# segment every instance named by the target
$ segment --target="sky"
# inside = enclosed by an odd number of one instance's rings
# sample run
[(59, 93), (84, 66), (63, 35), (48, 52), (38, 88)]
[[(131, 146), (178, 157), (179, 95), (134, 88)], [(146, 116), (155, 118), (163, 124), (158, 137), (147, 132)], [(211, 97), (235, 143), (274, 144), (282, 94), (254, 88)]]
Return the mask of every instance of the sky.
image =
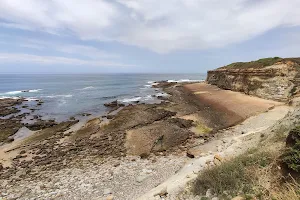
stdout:
[(299, 57), (300, 33), (300, 0), (165, 0), (45, 0), (0, 0), (0, 73), (163, 73), (204, 73), (208, 70), (223, 66), (238, 61), (250, 61), (265, 57)]

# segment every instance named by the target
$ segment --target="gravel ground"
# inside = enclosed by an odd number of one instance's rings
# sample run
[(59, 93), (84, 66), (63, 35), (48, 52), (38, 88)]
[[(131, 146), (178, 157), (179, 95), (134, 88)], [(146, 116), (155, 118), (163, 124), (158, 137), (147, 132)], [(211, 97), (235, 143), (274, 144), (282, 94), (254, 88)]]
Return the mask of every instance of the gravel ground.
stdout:
[(0, 197), (7, 199), (69, 199), (108, 199), (113, 196), (115, 200), (132, 200), (156, 186), (174, 174), (184, 165), (186, 157), (178, 156), (160, 156), (147, 159), (141, 159), (137, 157), (127, 157), (119, 159), (112, 159), (102, 164), (103, 160), (91, 159), (81, 160), (80, 165), (63, 169), (59, 171), (46, 171), (40, 174), (38, 180), (29, 178), (23, 179), (14, 184), (4, 181), (2, 183)]

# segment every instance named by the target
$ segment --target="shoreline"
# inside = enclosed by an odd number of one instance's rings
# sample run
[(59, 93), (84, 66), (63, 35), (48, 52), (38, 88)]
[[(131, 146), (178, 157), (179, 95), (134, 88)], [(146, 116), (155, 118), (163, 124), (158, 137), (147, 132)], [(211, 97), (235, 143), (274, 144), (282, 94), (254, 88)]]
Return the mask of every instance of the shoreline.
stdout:
[[(0, 177), (7, 183), (3, 189), (11, 191), (15, 189), (13, 185), (19, 182), (37, 180), (40, 184), (41, 180), (37, 177), (43, 174), (49, 178), (60, 171), (82, 168), (87, 170), (93, 168), (93, 163), (97, 163), (96, 166), (108, 166), (102, 171), (114, 174), (114, 172), (109, 172), (111, 168), (115, 170), (122, 168), (129, 178), (127, 184), (135, 184), (134, 189), (138, 193), (130, 197), (135, 198), (148, 191), (176, 173), (187, 162), (191, 161), (190, 155), (197, 158), (200, 154), (191, 153), (191, 149), (208, 143), (214, 140), (215, 135), (219, 130), (234, 126), (242, 119), (244, 120), (259, 113), (263, 113), (281, 104), (273, 101), (263, 100), (258, 100), (253, 104), (241, 105), (241, 108), (249, 107), (248, 114), (245, 110), (241, 112), (230, 110), (231, 104), (226, 105), (216, 97), (231, 99), (233, 104), (240, 102), (247, 102), (256, 98), (244, 95), (238, 96), (234, 93), (217, 89), (204, 83), (184, 84), (161, 82), (155, 85), (171, 96), (163, 98), (160, 104), (145, 104), (127, 105), (111, 115), (108, 123), (103, 119), (91, 117), (86, 123), (63, 122), (37, 132), (25, 140), (25, 145), (11, 151), (14, 167), (8, 168), (4, 167), (0, 172)], [(38, 195), (39, 193), (53, 197), (59, 195), (62, 200), (64, 195), (71, 195), (67, 190), (66, 194), (58, 192), (51, 194), (54, 190), (47, 186), (45, 190), (41, 188), (37, 191), (29, 191), (25, 196)], [(126, 189), (121, 187), (117, 189), (113, 185), (112, 192), (116, 199), (121, 198), (121, 193), (129, 199), (130, 195)], [(104, 194), (103, 190), (108, 189), (103, 186), (96, 187), (98, 194), (104, 198), (109, 194)], [(156, 180), (154, 174), (163, 174), (160, 167), (170, 170)], [(133, 171), (129, 168), (135, 166), (139, 163), (145, 163)], [(251, 106), (263, 105), (258, 109), (253, 111)], [(174, 168), (166, 163), (166, 159), (173, 162)], [(114, 179), (108, 180), (106, 184), (115, 183)], [(67, 178), (60, 174), (60, 182)], [(92, 200), (95, 194), (86, 194)], [(60, 191), (64, 189), (66, 183), (62, 183)], [(212, 101), (208, 96), (214, 96)], [(203, 95), (208, 95), (206, 100)]]

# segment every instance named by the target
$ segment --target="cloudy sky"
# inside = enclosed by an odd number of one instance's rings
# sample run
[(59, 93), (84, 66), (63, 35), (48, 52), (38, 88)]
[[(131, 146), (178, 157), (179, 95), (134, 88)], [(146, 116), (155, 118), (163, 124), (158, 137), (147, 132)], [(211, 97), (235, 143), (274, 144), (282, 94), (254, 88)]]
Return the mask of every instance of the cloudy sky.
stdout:
[(0, 0), (0, 73), (101, 73), (105, 72), (166, 73), (188, 73), (203, 72), (236, 61), (246, 61), (260, 58), (277, 56), (284, 57), (299, 57), (300, 33), (300, 0), (165, 0), (25, 0)]

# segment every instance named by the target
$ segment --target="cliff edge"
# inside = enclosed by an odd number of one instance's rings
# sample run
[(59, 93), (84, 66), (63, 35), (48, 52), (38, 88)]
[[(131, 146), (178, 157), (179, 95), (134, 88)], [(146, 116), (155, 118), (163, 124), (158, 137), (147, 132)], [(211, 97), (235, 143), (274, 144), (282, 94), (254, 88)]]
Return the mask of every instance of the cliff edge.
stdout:
[(255, 61), (247, 62), (239, 62), (235, 63), (209, 71), (207, 75), (207, 82), (210, 84), (215, 85), (223, 89), (241, 92), (262, 98), (267, 99), (286, 102), (292, 97), (297, 95), (299, 93), (300, 83), (300, 58), (283, 58), (276, 57), (272, 58), (266, 58)]

